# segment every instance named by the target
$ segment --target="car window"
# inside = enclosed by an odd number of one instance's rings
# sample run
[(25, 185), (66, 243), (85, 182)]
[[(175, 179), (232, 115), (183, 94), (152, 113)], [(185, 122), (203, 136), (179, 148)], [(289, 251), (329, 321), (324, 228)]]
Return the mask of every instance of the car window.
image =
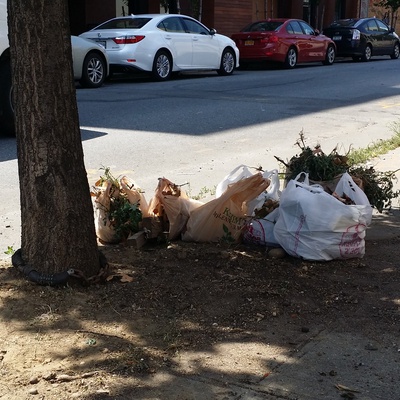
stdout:
[(300, 25), (297, 21), (292, 21), (288, 24), (287, 29), (288, 33), (295, 34), (303, 34), (303, 31)]
[(119, 18), (108, 21), (94, 28), (95, 30), (100, 29), (139, 29), (141, 28), (152, 19), (150, 18), (134, 18), (131, 17), (127, 18)]
[(275, 31), (280, 27), (282, 26), (282, 22), (278, 21), (260, 21), (248, 25), (240, 31), (245, 32), (251, 32), (270, 31)]
[(306, 35), (315, 35), (314, 29), (306, 23), (302, 21), (299, 21), (299, 23), (303, 30)]
[(365, 30), (368, 32), (373, 33), (377, 33), (378, 31), (378, 26), (375, 21), (376, 20), (369, 20), (364, 26)]
[(185, 33), (185, 29), (182, 25), (179, 17), (171, 17), (165, 19), (158, 24), (157, 28), (158, 28), (167, 32), (184, 33)]
[(182, 18), (183, 22), (186, 27), (186, 32), (190, 33), (199, 34), (208, 35), (210, 34), (209, 30), (202, 25), (195, 21), (191, 19), (187, 18)]
[(376, 20), (376, 22), (378, 26), (378, 28), (380, 32), (384, 32), (388, 33), (389, 31), (389, 27), (381, 21), (380, 20)]

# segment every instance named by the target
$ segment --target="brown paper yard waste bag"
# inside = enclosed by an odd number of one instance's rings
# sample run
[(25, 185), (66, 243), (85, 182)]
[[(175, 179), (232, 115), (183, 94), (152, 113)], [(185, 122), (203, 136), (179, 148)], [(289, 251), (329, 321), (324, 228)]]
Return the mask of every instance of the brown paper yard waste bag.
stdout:
[(182, 236), (182, 240), (186, 241), (207, 242), (209, 241), (214, 242), (222, 240), (233, 243), (239, 241), (247, 219), (251, 216), (247, 214), (247, 203), (254, 199), (266, 189), (270, 183), (269, 179), (263, 178), (262, 173), (257, 173), (252, 176), (231, 184), (221, 196), (206, 203), (195, 209), (191, 210), (186, 226), (186, 230)]

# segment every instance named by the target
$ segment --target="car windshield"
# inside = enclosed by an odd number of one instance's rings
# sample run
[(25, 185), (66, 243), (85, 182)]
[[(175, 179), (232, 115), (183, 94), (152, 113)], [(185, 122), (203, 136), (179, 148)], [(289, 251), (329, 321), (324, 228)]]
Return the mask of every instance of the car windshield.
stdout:
[(269, 31), (274, 31), (278, 29), (283, 23), (284, 22), (278, 21), (261, 21), (250, 24), (241, 30), (243, 32), (250, 32)]
[(357, 19), (347, 19), (343, 20), (338, 20), (334, 22), (329, 26), (333, 27), (348, 27), (357, 26), (357, 23), (360, 21)]
[(144, 18), (136, 18), (129, 17), (125, 18), (119, 18), (108, 21), (94, 28), (94, 30), (103, 29), (139, 29), (141, 28), (152, 19), (148, 17)]

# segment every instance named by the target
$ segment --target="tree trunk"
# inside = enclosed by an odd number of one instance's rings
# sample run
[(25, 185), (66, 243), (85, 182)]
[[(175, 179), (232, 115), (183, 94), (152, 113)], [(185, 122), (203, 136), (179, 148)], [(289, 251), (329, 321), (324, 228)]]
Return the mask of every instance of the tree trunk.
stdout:
[(94, 225), (93, 212), (83, 155), (72, 65), (72, 59), (67, 0), (8, 0), (9, 34), (13, 77), (21, 208), (21, 247), (23, 259), (41, 273), (49, 274), (66, 271), (71, 268), (80, 270), (88, 277), (99, 272), (99, 255)]

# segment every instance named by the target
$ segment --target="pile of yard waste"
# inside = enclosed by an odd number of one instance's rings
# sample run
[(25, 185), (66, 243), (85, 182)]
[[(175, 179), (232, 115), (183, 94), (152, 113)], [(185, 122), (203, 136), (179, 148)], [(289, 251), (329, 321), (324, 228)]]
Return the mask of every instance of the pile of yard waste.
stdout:
[(326, 155), (318, 145), (313, 150), (302, 142), (300, 154), (293, 157), (287, 162), (275, 157), (285, 171), (280, 173), (277, 168), (266, 172), (262, 167), (256, 168), (240, 165), (226, 175), (224, 179), (216, 185), (215, 197), (206, 203), (190, 197), (181, 185), (177, 185), (166, 178), (160, 178), (153, 197), (147, 202), (139, 186), (126, 176), (115, 178), (107, 167), (104, 174), (92, 189), (96, 231), (99, 240), (104, 243), (118, 243), (131, 241), (139, 247), (150, 240), (165, 241), (223, 242), (233, 244), (241, 242), (253, 245), (282, 248), (289, 255), (309, 260), (327, 261), (334, 259), (360, 258), (364, 256), (366, 229), (371, 222), (373, 207), (380, 212), (391, 205), (391, 200), (400, 194), (393, 191), (394, 173), (378, 173), (372, 167), (348, 166), (346, 156), (338, 154), (336, 150)]

